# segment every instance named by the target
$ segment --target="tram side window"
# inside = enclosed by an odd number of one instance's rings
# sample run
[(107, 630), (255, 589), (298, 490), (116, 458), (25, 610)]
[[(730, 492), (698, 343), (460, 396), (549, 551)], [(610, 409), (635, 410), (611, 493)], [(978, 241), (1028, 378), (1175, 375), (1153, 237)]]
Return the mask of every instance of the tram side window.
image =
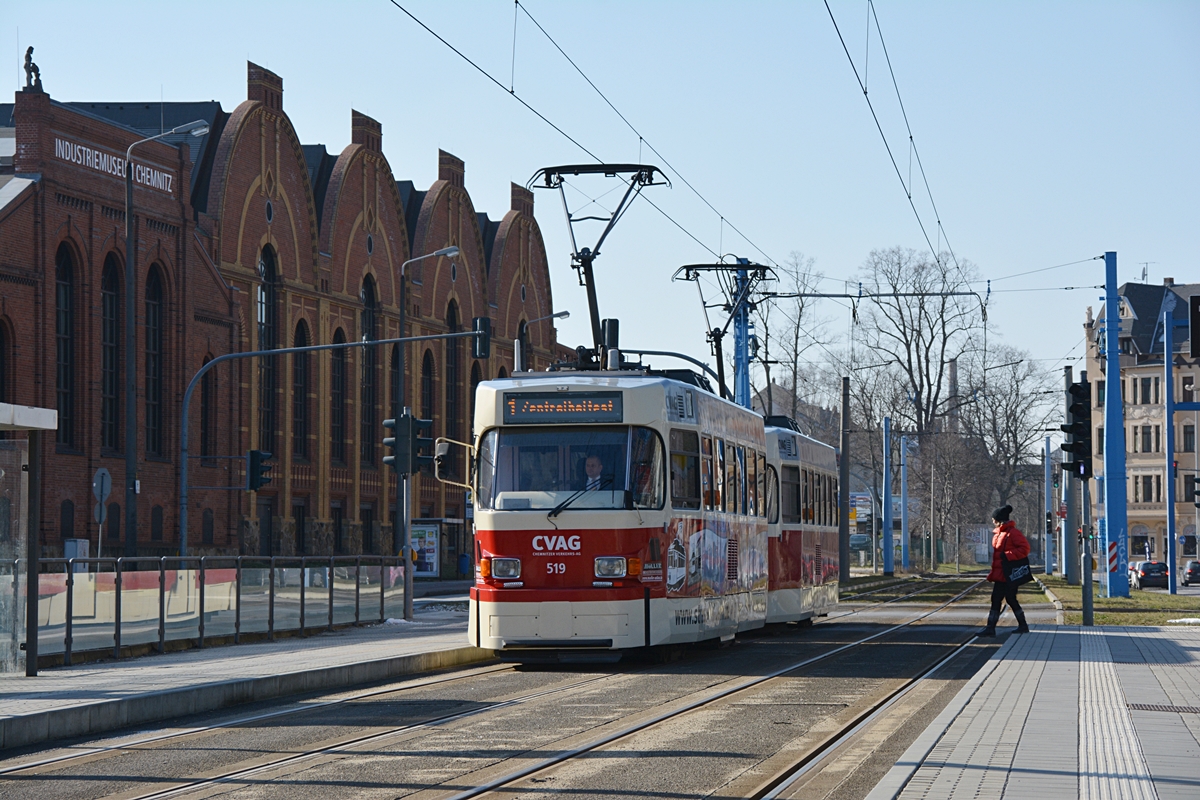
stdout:
[(711, 511), (719, 507), (719, 493), (713, 479), (713, 465), (712, 442), (711, 437), (703, 436), (701, 440), (701, 485), (703, 506), (705, 510)]
[(760, 516), (758, 478), (758, 461), (757, 454), (752, 450), (748, 450), (746, 455), (747, 457), (747, 476), (748, 500), (747, 514), (751, 516)]
[(712, 510), (717, 511), (725, 511), (725, 452), (723, 440), (714, 438), (713, 443), (713, 503)]
[(777, 475), (773, 467), (767, 465), (765, 474), (766, 506), (765, 512), (768, 522), (773, 524), (779, 521), (779, 488)]
[(826, 508), (824, 492), (824, 476), (818, 473), (814, 474), (815, 520), (817, 525), (825, 525), (827, 521), (826, 518)]
[(782, 476), (781, 499), (783, 523), (802, 523), (802, 501), (801, 474), (799, 468), (785, 465), (782, 469)]
[(630, 457), (631, 484), (633, 491), (633, 500), (635, 508), (659, 509), (663, 507), (665, 498), (664, 473), (664, 455), (661, 437), (651, 429), (638, 427), (633, 429)]
[(746, 455), (744, 446), (736, 446), (735, 450), (736, 466), (736, 493), (737, 513), (745, 515), (749, 513), (747, 502), (747, 486)]
[(738, 500), (739, 494), (737, 483), (737, 475), (735, 447), (731, 442), (725, 442), (725, 512), (733, 514), (738, 513)]
[(802, 521), (807, 522), (813, 522), (812, 492), (811, 490), (812, 476), (810, 471), (806, 469), (802, 471), (800, 491), (801, 495), (800, 500), (801, 504), (799, 513)]
[(767, 481), (767, 467), (765, 454), (757, 453), (757, 488), (759, 500), (759, 516), (768, 516), (766, 487)]
[(839, 486), (837, 478), (831, 478), (831, 506), (833, 519), (832, 524), (836, 525), (840, 525), (840, 516), (841, 510), (839, 502)]
[(698, 432), (672, 429), (670, 433), (671, 463), (671, 491), (673, 507), (681, 509), (699, 509), (701, 504), (701, 481), (699, 439)]

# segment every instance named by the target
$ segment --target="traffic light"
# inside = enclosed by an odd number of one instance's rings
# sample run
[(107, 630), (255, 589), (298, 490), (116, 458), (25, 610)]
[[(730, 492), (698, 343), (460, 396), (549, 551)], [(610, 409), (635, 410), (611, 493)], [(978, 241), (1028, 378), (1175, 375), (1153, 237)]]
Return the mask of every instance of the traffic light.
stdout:
[(273, 453), (259, 450), (249, 450), (247, 456), (247, 478), (246, 491), (256, 491), (266, 484), (271, 482), (271, 478), (268, 474), (274, 465), (268, 462)]
[(410, 468), (412, 472), (423, 470), (427, 472), (431, 471), (435, 460), (433, 452), (433, 439), (424, 434), (432, 427), (433, 421), (410, 417), (409, 421), (411, 425), (409, 442)]
[(486, 317), (475, 317), (473, 320), (473, 330), (481, 334), (473, 338), (472, 352), (473, 358), (480, 359), (485, 359), (490, 358), (491, 319)]
[(397, 419), (390, 419), (384, 420), (383, 425), (391, 434), (382, 440), (383, 448), (392, 451), (383, 457), (383, 463), (402, 475), (411, 473), (411, 468), (408, 443), (411, 438), (411, 415), (404, 415)]
[(1060, 467), (1056, 465), (1052, 467), (1053, 486), (1055, 489), (1060, 488), (1060, 475), (1061, 471)]
[(1092, 478), (1092, 445), (1091, 394), (1090, 383), (1085, 380), (1071, 385), (1068, 389), (1070, 400), (1066, 414), (1067, 423), (1059, 427), (1067, 434), (1065, 442), (1061, 447), (1064, 452), (1063, 464), (1064, 468), (1084, 479)]
[(1200, 481), (1192, 480), (1192, 486), (1193, 490), (1192, 493), (1195, 507), (1200, 509)]

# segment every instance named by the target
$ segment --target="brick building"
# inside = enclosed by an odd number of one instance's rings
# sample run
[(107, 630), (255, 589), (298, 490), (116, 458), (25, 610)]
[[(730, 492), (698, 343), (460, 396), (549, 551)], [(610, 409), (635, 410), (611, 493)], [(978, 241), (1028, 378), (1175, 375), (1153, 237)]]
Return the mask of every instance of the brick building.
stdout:
[[(302, 143), (283, 108), (282, 78), (249, 63), (247, 99), (227, 113), (219, 103), (62, 103), (34, 89), (17, 92), (14, 105), (0, 104), (0, 167), (0, 400), (59, 409), (60, 431), (46, 446), (41, 539), (46, 555), (60, 554), (64, 537), (98, 538), (89, 483), (98, 466), (108, 467), (117, 488), (110, 500), (110, 520), (119, 520), (124, 471), (124, 152), (138, 139), (202, 118), (209, 128), (203, 137), (175, 136), (138, 146), (134, 212), (137, 272), (139, 531), (122, 531), (120, 521), (105, 525), (105, 551), (154, 555), (178, 552), (179, 412), (187, 382), (206, 360), (230, 352), (399, 336), (400, 266), (409, 259), (456, 244), (459, 257), (427, 259), (408, 268), (406, 336), (468, 329), (473, 316), (493, 319), (492, 358), (474, 360), (467, 341), (422, 343), (403, 354), (394, 345), (275, 358), (272, 363), (236, 360), (215, 367), (193, 397), (189, 430), (191, 486), (242, 486), (245, 463), (229, 458), (257, 448), (274, 453), (273, 481), (260, 492), (190, 490), (187, 539), (190, 554), (391, 554), (396, 476), (381, 465), (382, 421), (403, 404), (434, 420), (434, 435), (469, 437), (475, 383), (511, 372), (515, 337), (526, 341), (533, 369), (545, 368), (559, 352), (551, 319), (526, 325), (553, 312), (546, 256), (530, 192), (513, 184), (510, 207), (498, 221), (476, 210), (466, 189), (464, 162), (439, 151), (439, 179), (425, 191), (393, 176), (379, 122), (352, 110), (349, 145), (338, 153)], [(457, 552), (466, 547), (464, 493), (422, 474), (414, 480), (412, 516), (443, 521), (442, 573), (453, 573)]]

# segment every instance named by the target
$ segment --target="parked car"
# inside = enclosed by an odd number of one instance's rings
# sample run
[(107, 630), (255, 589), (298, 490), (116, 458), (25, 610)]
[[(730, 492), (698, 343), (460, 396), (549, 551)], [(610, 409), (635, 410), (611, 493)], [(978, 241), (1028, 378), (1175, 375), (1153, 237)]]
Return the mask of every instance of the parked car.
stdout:
[(1143, 589), (1149, 586), (1160, 586), (1165, 589), (1168, 585), (1168, 569), (1166, 563), (1154, 561), (1139, 562), (1140, 568), (1131, 574), (1134, 588)]
[(1180, 576), (1183, 586), (1189, 586), (1192, 582), (1200, 583), (1200, 561), (1191, 560), (1186, 562)]
[(866, 534), (859, 534), (855, 533), (850, 535), (849, 540), (849, 547), (853, 550), (864, 550), (869, 549), (871, 541), (870, 535)]

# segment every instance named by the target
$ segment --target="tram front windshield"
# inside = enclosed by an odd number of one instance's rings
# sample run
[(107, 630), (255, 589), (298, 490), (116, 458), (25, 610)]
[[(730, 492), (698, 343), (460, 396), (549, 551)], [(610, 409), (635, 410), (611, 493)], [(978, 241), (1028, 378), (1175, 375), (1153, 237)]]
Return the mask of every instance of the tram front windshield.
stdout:
[(569, 510), (626, 508), (626, 490), (632, 490), (631, 501), (635, 507), (654, 507), (662, 502), (662, 444), (657, 435), (651, 429), (620, 426), (579, 426), (548, 429), (509, 428), (493, 429), (482, 438), (479, 451), (477, 504), (481, 507), (502, 510), (551, 510), (570, 499)]

